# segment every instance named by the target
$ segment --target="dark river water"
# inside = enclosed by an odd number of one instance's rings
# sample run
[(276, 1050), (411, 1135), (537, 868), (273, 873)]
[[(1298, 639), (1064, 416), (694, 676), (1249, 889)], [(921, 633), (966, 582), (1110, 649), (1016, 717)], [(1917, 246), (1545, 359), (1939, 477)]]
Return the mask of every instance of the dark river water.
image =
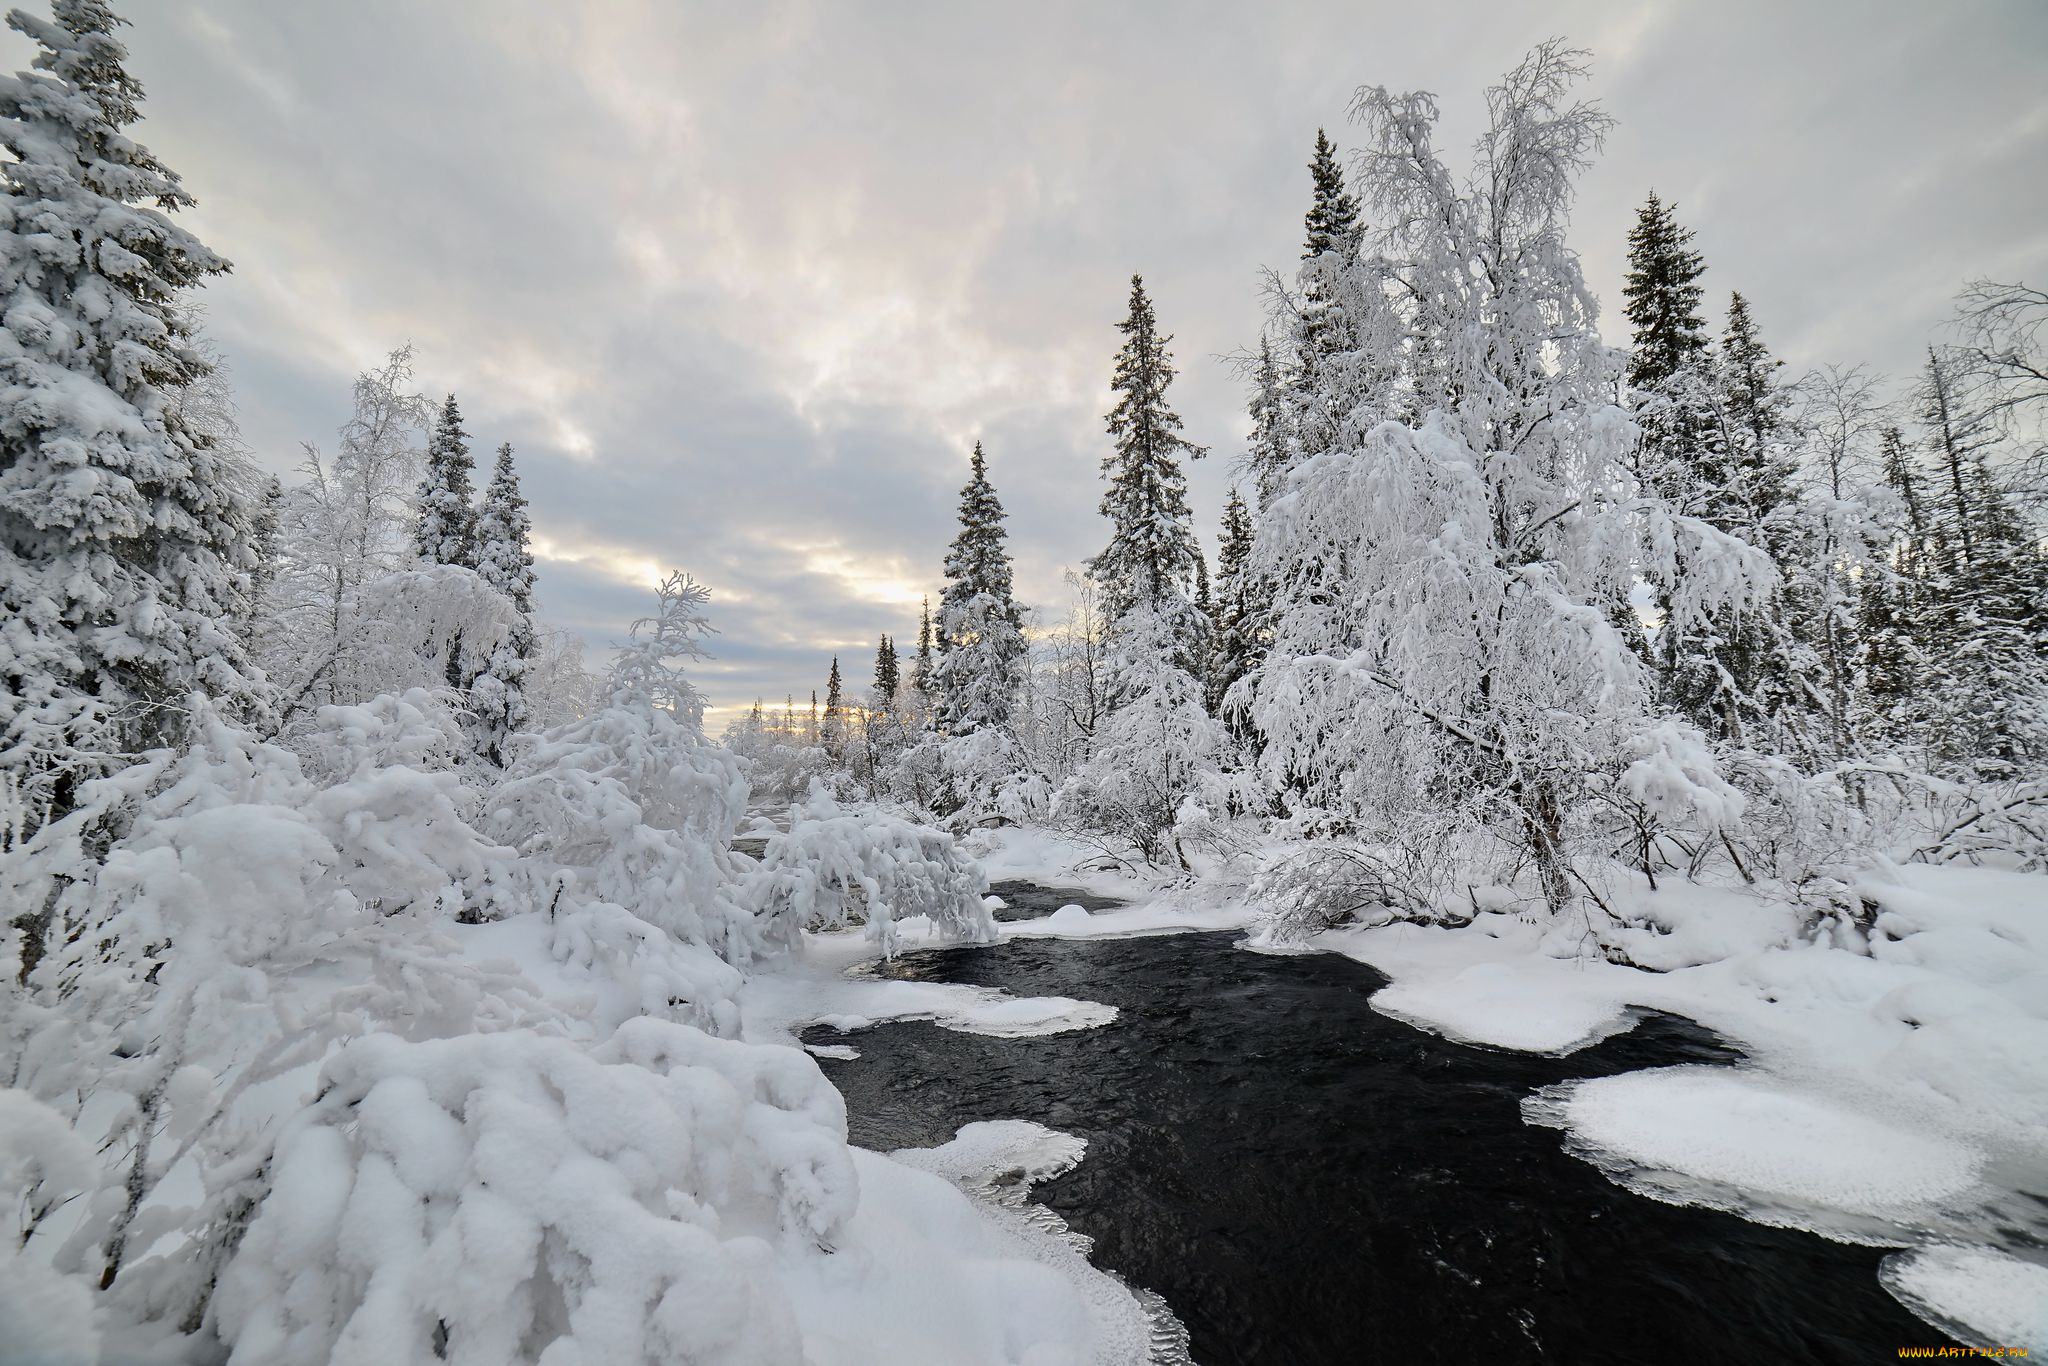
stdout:
[[(1093, 1260), (1161, 1296), (1186, 1325), (1196, 1363), (1543, 1362), (1582, 1363), (1872, 1363), (1950, 1340), (1908, 1313), (1878, 1285), (1881, 1252), (1634, 1196), (1561, 1150), (1561, 1133), (1522, 1122), (1519, 1101), (1544, 1084), (1668, 1064), (1737, 1061), (1740, 1053), (1690, 1021), (1652, 1015), (1627, 1034), (1561, 1059), (1449, 1043), (1374, 1012), (1366, 1001), (1387, 979), (1364, 965), (1332, 956), (1273, 957), (1236, 949), (1234, 932), (1091, 941), (1038, 940), (909, 955), (884, 970), (892, 975), (1102, 1001), (1122, 1012), (1110, 1026), (1039, 1038), (990, 1039), (917, 1023), (884, 1024), (850, 1037), (816, 1028), (808, 1041), (854, 1043), (861, 1057), (822, 1065), (847, 1098), (853, 1141), (876, 1150), (940, 1144), (974, 1119), (1026, 1119), (1086, 1138), (1088, 1152), (1076, 1170), (1037, 1187), (1036, 1198), (1095, 1241)], [(1001, 885), (1015, 919), (1083, 897)]]

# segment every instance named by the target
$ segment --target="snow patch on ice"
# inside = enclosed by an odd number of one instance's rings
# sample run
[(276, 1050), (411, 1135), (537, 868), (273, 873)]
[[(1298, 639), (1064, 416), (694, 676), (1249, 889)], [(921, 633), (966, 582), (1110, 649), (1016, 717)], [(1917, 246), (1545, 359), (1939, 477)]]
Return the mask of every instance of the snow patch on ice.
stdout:
[(1368, 1003), (1378, 1012), (1461, 1042), (1518, 1051), (1558, 1055), (1570, 1053), (1630, 1028), (1639, 1016), (1622, 1001), (1587, 986), (1569, 966), (1549, 958), (1512, 962), (1486, 962), (1458, 972), (1416, 981), (1398, 981), (1375, 994)]
[(1980, 1348), (2022, 1348), (2037, 1352), (2048, 1348), (2048, 1266), (1984, 1248), (1931, 1244), (1886, 1258), (1879, 1271), (1882, 1285), (1913, 1312), (1965, 1342)]
[(1034, 1037), (1104, 1026), (1118, 1018), (1115, 1006), (1063, 996), (1015, 997), (996, 988), (874, 977), (875, 951), (856, 932), (809, 936), (805, 957), (764, 970), (747, 982), (740, 993), (744, 1037), (760, 1041), (794, 1044), (803, 1029), (820, 1024), (848, 1034), (887, 1021), (925, 1020), (951, 1030), (1000, 1038)]
[(1243, 906), (1208, 904), (1193, 900), (1168, 900), (1092, 912), (1075, 905), (1065, 906), (1049, 916), (1031, 920), (1005, 922), (1001, 927), (1004, 940), (1034, 938), (1105, 939), (1207, 931), (1244, 930), (1257, 923), (1257, 913)]
[(1746, 1069), (1682, 1066), (1550, 1086), (1523, 1102), (1526, 1120), (1567, 1131), (1570, 1148), (1637, 1192), (1674, 1203), (1730, 1209), (1763, 1223), (1802, 1227), (1850, 1242), (1894, 1242), (1905, 1226), (1928, 1220), (1977, 1191), (1986, 1157), (1967, 1143), (1903, 1128)]

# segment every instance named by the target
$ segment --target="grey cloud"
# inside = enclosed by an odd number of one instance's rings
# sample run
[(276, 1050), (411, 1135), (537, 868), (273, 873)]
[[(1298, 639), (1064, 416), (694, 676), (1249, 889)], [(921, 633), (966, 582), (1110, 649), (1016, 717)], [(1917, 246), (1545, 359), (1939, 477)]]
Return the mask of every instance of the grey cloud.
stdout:
[(141, 135), (201, 197), (193, 222), (238, 268), (209, 292), (210, 328), (232, 357), (248, 436), (279, 469), (344, 416), (350, 372), (410, 338), (428, 391), (458, 390), (480, 447), (516, 443), (541, 536), (594, 558), (542, 563), (543, 608), (602, 648), (643, 608), (646, 589), (616, 562), (684, 565), (712, 585), (720, 635), (704, 683), (724, 703), (810, 692), (834, 648), (855, 678), (878, 631), (914, 632), (914, 604), (874, 601), (877, 579), (935, 585), (970, 440), (987, 441), (1027, 597), (1056, 606), (1060, 569), (1096, 549), (1101, 413), (1129, 273), (1145, 273), (1183, 371), (1174, 395), (1193, 438), (1216, 449), (1190, 476), (1208, 538), (1245, 428), (1241, 380), (1219, 358), (1257, 343), (1257, 268), (1295, 260), (1314, 128), (1348, 143), (1343, 110), (1361, 81), (1437, 91), (1444, 103), (1443, 146), (1458, 150), (1477, 132), (1481, 90), (1535, 41), (1560, 32), (1596, 49), (1594, 92), (1620, 120), (1605, 157), (1585, 178), (1575, 237), (1614, 336), (1626, 228), (1648, 187), (1677, 199), (1708, 260), (1716, 308), (1739, 287), (1793, 367), (1853, 360), (1904, 373), (1967, 276), (2048, 276), (2048, 118), (2039, 92), (2048, 10), (2029, 0), (1938, 7), (1899, 0), (1668, 5), (1022, 4), (396, 3), (321, 6), (133, 0), (133, 64), (151, 91)]

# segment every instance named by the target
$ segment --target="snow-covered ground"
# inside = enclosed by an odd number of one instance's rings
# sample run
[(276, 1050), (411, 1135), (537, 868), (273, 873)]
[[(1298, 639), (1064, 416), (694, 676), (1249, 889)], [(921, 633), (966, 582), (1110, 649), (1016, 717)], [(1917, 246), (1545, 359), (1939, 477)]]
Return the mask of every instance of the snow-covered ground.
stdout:
[[(1026, 1170), (1039, 1180), (1080, 1160), (1081, 1141), (1027, 1125), (974, 1125), (944, 1148), (888, 1155), (852, 1150), (857, 1201), (829, 1250), (784, 1242), (774, 1247), (774, 1274), (793, 1313), (804, 1358), (815, 1366), (976, 1366), (1136, 1366), (1147, 1361), (1155, 1317), (1128, 1287), (1094, 1267), (1062, 1232), (990, 1196), (998, 1177)], [(1115, 1019), (1113, 1007), (1065, 998), (1020, 999), (977, 987), (881, 979), (861, 971), (880, 954), (875, 940), (858, 928), (806, 935), (802, 951), (750, 978), (738, 995), (746, 1043), (802, 1054), (796, 1034), (815, 1022), (853, 1031), (884, 1020), (926, 1019), (944, 1027), (1010, 1038), (1092, 1027)], [(465, 929), (466, 949), (476, 958), (515, 968), (551, 1000), (569, 1001), (619, 989), (609, 973), (590, 973), (552, 953), (538, 916)], [(928, 921), (916, 916), (899, 924), (906, 949), (943, 942)]]

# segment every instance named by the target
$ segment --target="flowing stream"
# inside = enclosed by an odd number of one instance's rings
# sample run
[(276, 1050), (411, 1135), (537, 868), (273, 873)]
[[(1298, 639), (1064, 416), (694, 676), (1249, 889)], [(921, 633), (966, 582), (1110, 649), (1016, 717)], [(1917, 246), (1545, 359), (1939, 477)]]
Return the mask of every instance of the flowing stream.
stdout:
[[(1671, 1064), (1738, 1061), (1740, 1052), (1689, 1020), (1651, 1015), (1631, 1031), (1561, 1059), (1477, 1048), (1440, 1039), (1372, 1011), (1367, 1000), (1387, 979), (1369, 967), (1334, 956), (1268, 956), (1238, 949), (1232, 932), (1097, 940), (1018, 939), (1000, 946), (914, 953), (881, 970), (888, 975), (1105, 1001), (1121, 1011), (1110, 1026), (1036, 1038), (992, 1039), (913, 1022), (881, 1025), (850, 1036), (819, 1027), (806, 1040), (855, 1044), (860, 1057), (822, 1063), (847, 1098), (853, 1142), (878, 1150), (941, 1144), (974, 1119), (1027, 1119), (1088, 1140), (1079, 1167), (1036, 1188), (1033, 1196), (1094, 1242), (1094, 1262), (1159, 1295), (1188, 1329), (1193, 1360), (1204, 1366), (1393, 1362), (1869, 1362), (1896, 1359), (1898, 1348), (1950, 1343), (1888, 1296), (1875, 1274), (1883, 1252), (1636, 1196), (1562, 1151), (1560, 1133), (1522, 1122), (1520, 1100), (1548, 1083)], [(1068, 890), (999, 885), (1015, 919), (1090, 898)]]

